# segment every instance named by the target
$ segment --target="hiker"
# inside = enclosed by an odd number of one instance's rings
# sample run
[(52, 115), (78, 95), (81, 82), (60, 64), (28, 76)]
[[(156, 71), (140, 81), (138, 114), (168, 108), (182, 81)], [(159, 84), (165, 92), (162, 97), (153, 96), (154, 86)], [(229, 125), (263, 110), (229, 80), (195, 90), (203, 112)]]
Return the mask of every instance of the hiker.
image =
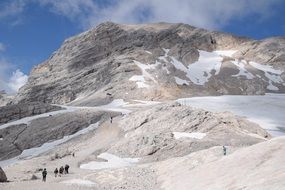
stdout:
[(65, 173), (66, 174), (70, 173), (68, 172), (69, 168), (69, 166), (70, 165), (66, 164), (64, 169)]
[(54, 170), (55, 177), (57, 177), (58, 173), (59, 172), (57, 168)]
[(72, 156), (75, 157), (75, 153), (73, 151)]
[(223, 146), (223, 152), (225, 156), (226, 154), (226, 152), (227, 150), (225, 146)]
[(44, 170), (42, 172), (43, 180), (42, 178), (43, 182), (46, 182), (46, 178), (47, 174), (46, 168), (44, 168)]
[(63, 174), (64, 168), (62, 165), (59, 170), (59, 176), (61, 176)]
[(110, 117), (110, 123), (112, 123), (112, 121), (113, 117)]

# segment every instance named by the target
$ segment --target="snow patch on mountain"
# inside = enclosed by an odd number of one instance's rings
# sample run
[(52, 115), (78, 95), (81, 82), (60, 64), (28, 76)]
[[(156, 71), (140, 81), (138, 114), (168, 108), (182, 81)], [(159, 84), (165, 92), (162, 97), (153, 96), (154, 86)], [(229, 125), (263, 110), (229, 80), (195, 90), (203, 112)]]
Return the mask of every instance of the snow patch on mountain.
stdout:
[(181, 79), (180, 78), (175, 76), (176, 77), (174, 77), (177, 84), (180, 85), (185, 85), (183, 84), (188, 85), (189, 85), (189, 82), (185, 80)]
[(215, 52), (215, 53), (221, 56), (223, 56), (232, 57), (235, 52), (236, 54), (237, 50), (218, 50), (213, 52)]
[(84, 164), (80, 165), (80, 169), (97, 170), (111, 168), (117, 168), (130, 166), (138, 162), (139, 162), (140, 158), (121, 158), (115, 155), (108, 153), (104, 152), (106, 153), (102, 153), (96, 157), (100, 158), (106, 160), (106, 161), (101, 162), (93, 161), (86, 164)]
[(206, 135), (206, 133), (195, 132), (191, 133), (181, 132), (173, 132), (174, 137), (175, 139), (186, 138), (191, 138), (200, 139), (198, 140), (203, 139)]
[(153, 65), (148, 64), (144, 64), (138, 61), (135, 61), (134, 59), (134, 63), (141, 69), (143, 77), (146, 78), (150, 79), (151, 80), (156, 83), (158, 82), (153, 78), (153, 76), (146, 70), (151, 70), (156, 68), (159, 64), (161, 64), (160, 62), (156, 62), (156, 64), (151, 64)]
[[(186, 76), (195, 84), (200, 85), (204, 85), (209, 79), (212, 75), (217, 75), (219, 74), (222, 63), (223, 58), (220, 56), (224, 54), (220, 50), (220, 54), (214, 51), (215, 52), (208, 52), (200, 50), (199, 51), (199, 60), (196, 62), (188, 66), (188, 71)], [(224, 52), (225, 56), (226, 55), (230, 53)]]
[[(175, 58), (171, 56), (170, 57), (171, 61), (170, 62), (175, 68), (182, 71), (186, 73), (186, 77), (190, 79), (194, 84), (199, 85), (204, 85), (212, 76), (213, 75), (217, 75), (219, 74), (223, 59), (223, 56), (232, 56), (236, 51), (234, 50), (222, 51), (216, 51), (210, 52), (199, 50), (199, 56), (200, 54), (198, 61), (192, 64), (190, 64), (186, 67), (183, 63), (179, 61)], [(162, 58), (166, 60), (166, 58), (167, 54)]]
[(146, 84), (145, 81), (144, 76), (142, 75), (135, 75), (133, 76), (128, 80), (132, 81), (136, 82), (136, 83), (139, 89), (140, 88), (147, 88), (150, 86)]
[(200, 108), (214, 112), (221, 112), (228, 111), (232, 112), (237, 115), (245, 117), (251, 121), (256, 123), (273, 135), (278, 136), (284, 135), (285, 127), (285, 121), (284, 117), (285, 109), (285, 94), (267, 94), (264, 96), (234, 96), (230, 95), (220, 96), (198, 97), (179, 99), (176, 101), (184, 105), (188, 105), (193, 107)]
[(245, 60), (240, 61), (236, 59), (235, 61), (231, 61), (231, 63), (232, 63), (239, 69), (239, 73), (235, 75), (231, 75), (234, 77), (244, 76), (248, 79), (252, 79), (256, 77), (253, 74), (246, 70), (245, 65), (246, 65), (246, 61), (243, 61)]
[(267, 87), (268, 90), (271, 90), (276, 91), (280, 89), (272, 84), (274, 83), (276, 83), (280, 84), (284, 83), (284, 82), (280, 75), (284, 72), (283, 71), (275, 69), (272, 66), (268, 65), (262, 65), (258, 63), (252, 61), (248, 63), (253, 67), (264, 72), (266, 77), (268, 78), (269, 82), (268, 86)]
[(74, 185), (83, 186), (92, 187), (96, 185), (94, 182), (88, 180), (76, 179), (70, 179), (72, 180), (67, 180), (60, 183), (63, 183), (69, 185)]

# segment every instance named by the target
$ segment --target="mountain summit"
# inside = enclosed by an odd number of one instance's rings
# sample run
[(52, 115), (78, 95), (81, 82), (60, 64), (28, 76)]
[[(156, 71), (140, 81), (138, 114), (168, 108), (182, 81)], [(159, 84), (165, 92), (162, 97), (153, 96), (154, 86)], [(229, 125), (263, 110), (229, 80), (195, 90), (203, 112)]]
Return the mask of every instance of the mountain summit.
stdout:
[(205, 30), (185, 24), (158, 23), (133, 25), (117, 24), (110, 22), (100, 24), (94, 28), (83, 33), (65, 40), (61, 47), (55, 52), (43, 63), (33, 68), (26, 85), (21, 88), (14, 102), (19, 103), (34, 101), (65, 104), (84, 105), (90, 104), (99, 105), (110, 102), (114, 99), (134, 99), (157, 100), (174, 99), (193, 96), (233, 94), (238, 95), (263, 94), (267, 92), (285, 93), (285, 87), (285, 50), (285, 38), (272, 38), (261, 40), (254, 40), (225, 33)]

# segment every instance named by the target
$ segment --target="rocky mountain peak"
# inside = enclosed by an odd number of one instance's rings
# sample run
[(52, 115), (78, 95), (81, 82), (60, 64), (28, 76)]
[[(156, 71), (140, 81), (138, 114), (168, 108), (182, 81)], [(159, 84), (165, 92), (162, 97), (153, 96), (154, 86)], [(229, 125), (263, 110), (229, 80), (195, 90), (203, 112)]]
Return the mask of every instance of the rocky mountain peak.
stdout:
[(83, 33), (65, 40), (61, 47), (47, 60), (33, 69), (31, 73), (27, 84), (21, 89), (16, 98), (15, 102), (39, 101), (50, 103), (73, 103), (86, 104), (79, 99), (89, 99), (88, 102), (92, 101), (95, 105), (109, 102), (115, 98), (131, 99), (135, 97), (150, 100), (168, 99), (202, 95), (241, 94), (263, 94), (267, 92), (284, 92), (284, 62), (285, 58), (284, 47), (284, 38), (272, 38), (259, 41), (224, 33), (197, 28), (186, 24), (157, 23), (133, 25), (120, 24), (105, 22)]

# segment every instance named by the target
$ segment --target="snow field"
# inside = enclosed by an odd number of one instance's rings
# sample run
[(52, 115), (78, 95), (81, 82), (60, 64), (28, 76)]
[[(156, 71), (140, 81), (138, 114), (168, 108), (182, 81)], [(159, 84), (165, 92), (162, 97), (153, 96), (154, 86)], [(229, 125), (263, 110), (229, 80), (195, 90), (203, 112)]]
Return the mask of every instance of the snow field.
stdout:
[(67, 180), (60, 183), (63, 183), (68, 185), (72, 185), (85, 186), (92, 187), (96, 185), (94, 182), (88, 180), (76, 179), (70, 179), (72, 180)]
[(140, 158), (121, 158), (112, 154), (104, 152), (96, 157), (106, 160), (105, 162), (100, 162), (94, 161), (84, 164), (80, 165), (81, 170), (82, 169), (93, 170), (107, 169), (112, 168), (117, 168), (130, 166), (138, 162), (139, 162)]
[(192, 138), (201, 140), (202, 139), (206, 136), (206, 133), (195, 132), (191, 133), (181, 132), (173, 132), (174, 137), (175, 139), (186, 138)]
[(220, 112), (229, 111), (237, 115), (246, 117), (249, 120), (258, 124), (265, 129), (274, 136), (278, 136), (285, 135), (285, 119), (284, 115), (285, 111), (285, 94), (267, 94), (263, 96), (236, 96), (232, 95), (218, 96), (198, 97), (179, 99), (176, 101), (182, 104), (215, 112)]

